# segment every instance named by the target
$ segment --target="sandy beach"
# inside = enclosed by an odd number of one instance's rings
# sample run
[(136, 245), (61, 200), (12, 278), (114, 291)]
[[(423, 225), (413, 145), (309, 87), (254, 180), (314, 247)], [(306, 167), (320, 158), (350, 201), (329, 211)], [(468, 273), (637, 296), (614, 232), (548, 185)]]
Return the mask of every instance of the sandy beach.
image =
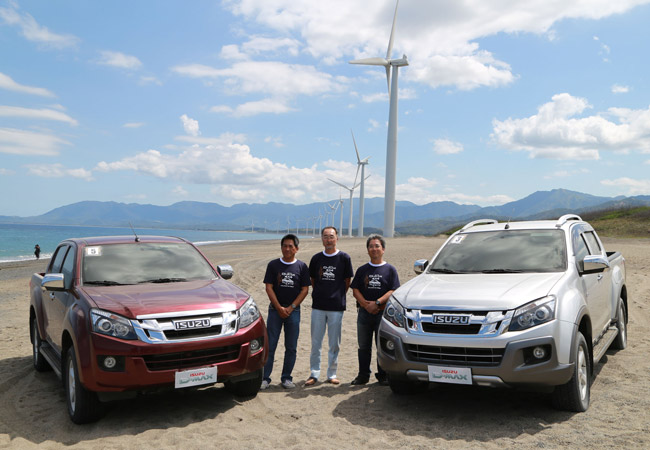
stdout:
[[(350, 291), (344, 320), (338, 377), (343, 382), (338, 387), (323, 382), (308, 388), (301, 386), (309, 375), (311, 298), (304, 300), (297, 362), (293, 375), (298, 388), (287, 392), (279, 384), (283, 347), (278, 349), (271, 388), (244, 402), (234, 397), (220, 385), (196, 391), (174, 392), (113, 403), (99, 422), (83, 426), (74, 425), (67, 416), (63, 389), (55, 374), (34, 372), (28, 325), (28, 284), (32, 273), (45, 270), (46, 260), (0, 264), (0, 448), (104, 448), (109, 449), (244, 448), (323, 449), (346, 448), (529, 448), (650, 448), (650, 333), (642, 329), (650, 315), (650, 240), (604, 239), (607, 251), (621, 251), (626, 259), (629, 300), (629, 347), (620, 353), (610, 351), (596, 367), (590, 408), (585, 414), (554, 411), (546, 394), (488, 388), (441, 386), (417, 396), (395, 396), (389, 388), (373, 382), (364, 386), (349, 385), (357, 372), (356, 311)], [(252, 241), (200, 247), (214, 264), (231, 264), (236, 274), (231, 281), (252, 294), (266, 318), (268, 302), (262, 281), (268, 260), (281, 256), (279, 241)], [(430, 258), (444, 240), (440, 238), (408, 237), (388, 239), (385, 259), (397, 267), (402, 283), (415, 276), (411, 266), (416, 258)], [(338, 247), (351, 255), (354, 269), (368, 261), (364, 238), (341, 238)], [(306, 262), (323, 247), (318, 239), (303, 239), (298, 257)], [(327, 343), (322, 350), (325, 370)]]

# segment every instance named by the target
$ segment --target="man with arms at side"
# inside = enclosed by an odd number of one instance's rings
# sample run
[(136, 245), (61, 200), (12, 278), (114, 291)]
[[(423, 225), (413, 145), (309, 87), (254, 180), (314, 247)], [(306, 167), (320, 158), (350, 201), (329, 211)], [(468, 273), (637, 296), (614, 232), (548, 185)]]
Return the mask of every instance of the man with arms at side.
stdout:
[(299, 306), (306, 296), (310, 285), (309, 271), (307, 265), (296, 258), (299, 247), (299, 238), (292, 234), (286, 234), (281, 241), (282, 257), (269, 262), (265, 273), (264, 282), (270, 302), (266, 325), (269, 339), (269, 353), (267, 361), (264, 367), (264, 376), (261, 388), (263, 390), (267, 389), (271, 381), (270, 377), (273, 367), (275, 353), (282, 328), (284, 327), (285, 354), (281, 377), (282, 388), (291, 389), (295, 388), (292, 378), (292, 371), (295, 365), (300, 325), (300, 310)]
[(338, 356), (341, 339), (341, 332), (343, 313), (346, 308), (346, 293), (350, 286), (351, 279), (354, 273), (349, 255), (337, 249), (338, 235), (335, 227), (327, 226), (321, 230), (321, 235), (324, 251), (313, 256), (309, 265), (309, 271), (311, 280), (313, 305), (311, 320), (311, 335), (312, 343), (310, 359), (310, 376), (305, 383), (306, 386), (314, 385), (319, 379), (321, 367), (321, 349), (324, 335), (327, 328), (329, 349), (328, 357), (327, 382), (336, 385), (340, 384), (337, 375)]
[[(352, 282), (353, 295), (357, 301), (358, 307), (357, 327), (359, 371), (357, 377), (352, 381), (351, 385), (363, 385), (368, 383), (371, 373), (370, 367), (372, 352), (372, 348), (377, 337), (377, 332), (385, 306), (391, 295), (400, 285), (397, 269), (383, 260), (385, 249), (385, 241), (383, 237), (377, 234), (373, 234), (368, 237), (366, 244), (370, 262), (362, 266), (358, 269)], [(378, 371), (375, 375), (381, 385), (387, 384), (387, 375), (377, 363)]]

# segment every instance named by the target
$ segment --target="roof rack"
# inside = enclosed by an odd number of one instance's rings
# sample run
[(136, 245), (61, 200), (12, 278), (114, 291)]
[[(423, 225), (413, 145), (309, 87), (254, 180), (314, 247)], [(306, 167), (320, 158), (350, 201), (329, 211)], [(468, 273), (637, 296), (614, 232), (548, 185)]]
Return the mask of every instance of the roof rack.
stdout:
[(461, 230), (462, 231), (463, 231), (476, 225), (481, 224), (497, 224), (498, 222), (497, 220), (493, 219), (480, 219), (471, 222), (465, 225)]
[(567, 222), (573, 220), (578, 221), (582, 221), (581, 217), (575, 214), (567, 214), (562, 216), (558, 219), (558, 220), (555, 226), (559, 228)]

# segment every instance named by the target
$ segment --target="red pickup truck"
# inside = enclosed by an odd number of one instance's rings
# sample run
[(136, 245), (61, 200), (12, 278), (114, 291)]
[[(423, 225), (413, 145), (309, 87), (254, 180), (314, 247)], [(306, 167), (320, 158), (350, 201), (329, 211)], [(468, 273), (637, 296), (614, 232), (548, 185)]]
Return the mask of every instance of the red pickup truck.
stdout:
[(65, 387), (68, 412), (73, 422), (84, 423), (97, 420), (102, 414), (102, 402), (160, 388), (184, 388), (224, 382), (238, 396), (255, 396), (259, 390), (262, 380), (262, 370), (268, 354), (266, 328), (257, 306), (249, 294), (225, 280), (233, 276), (230, 266), (219, 266), (215, 269), (196, 247), (183, 239), (157, 236), (122, 236), (69, 239), (58, 245), (45, 273), (34, 274), (30, 283), (30, 335), (33, 351), (33, 364), (36, 371), (54, 370)]

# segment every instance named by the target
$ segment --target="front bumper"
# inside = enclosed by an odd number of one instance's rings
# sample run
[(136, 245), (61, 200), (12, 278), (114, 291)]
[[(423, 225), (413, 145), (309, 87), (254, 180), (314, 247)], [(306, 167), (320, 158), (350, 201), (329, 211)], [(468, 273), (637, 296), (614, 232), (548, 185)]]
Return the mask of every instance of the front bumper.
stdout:
[[(388, 374), (391, 378), (398, 380), (429, 381), (429, 366), (471, 368), (472, 384), (495, 387), (540, 386), (554, 386), (564, 384), (569, 381), (574, 371), (574, 366), (567, 355), (567, 349), (571, 349), (571, 336), (567, 342), (556, 340), (553, 336), (567, 335), (572, 336), (575, 325), (557, 321), (551, 324), (519, 333), (510, 333), (511, 337), (458, 338), (437, 335), (425, 336), (412, 336), (403, 329), (399, 329), (382, 321), (379, 331), (377, 346), (378, 363)], [(533, 357), (533, 350), (536, 346), (546, 350), (546, 356), (540, 360)], [(562, 348), (558, 348), (558, 342), (562, 342)]]
[[(122, 340), (103, 335), (92, 333), (86, 358), (80, 358), (79, 364), (81, 381), (88, 390), (99, 392), (118, 392), (130, 390), (147, 390), (152, 388), (173, 387), (175, 382), (175, 375), (177, 371), (203, 367), (217, 367), (217, 381), (222, 382), (232, 379), (245, 379), (247, 375), (264, 367), (268, 353), (266, 329), (263, 320), (259, 319), (252, 325), (230, 336), (186, 342), (159, 344), (150, 344), (137, 340)], [(119, 362), (112, 371), (102, 366), (102, 362), (106, 356), (113, 356)], [(254, 352), (251, 348), (251, 340), (261, 340), (261, 347)]]

